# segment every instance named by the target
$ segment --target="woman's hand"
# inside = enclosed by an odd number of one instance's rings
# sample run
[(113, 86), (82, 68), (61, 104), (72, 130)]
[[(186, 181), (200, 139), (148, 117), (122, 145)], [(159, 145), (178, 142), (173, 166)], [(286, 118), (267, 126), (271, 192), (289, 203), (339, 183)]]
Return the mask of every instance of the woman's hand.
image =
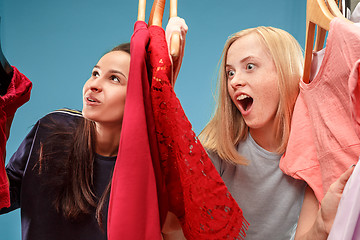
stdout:
[(355, 167), (351, 167), (344, 173), (340, 176), (340, 178), (331, 185), (328, 191), (321, 202), (320, 215), (321, 220), (323, 224), (324, 229), (327, 234), (329, 234), (334, 221), (339, 203), (342, 196), (343, 191), (347, 182), (351, 175)]
[(180, 36), (179, 52), (177, 56), (173, 56), (169, 55), (172, 62), (173, 71), (172, 72), (172, 80), (171, 82), (173, 86), (174, 86), (181, 66), (184, 53), (186, 34), (188, 30), (188, 26), (186, 25), (185, 20), (179, 17), (173, 17), (171, 18), (170, 18), (166, 28), (166, 39), (168, 47), (169, 52), (170, 54), (171, 49), (171, 37), (172, 37), (174, 33), (178, 33)]
[(184, 237), (182, 229), (179, 221), (175, 214), (168, 212), (162, 230), (163, 239), (166, 240), (186, 240), (186, 238)]
[(340, 176), (337, 181), (332, 184), (326, 194), (322, 200), (320, 210), (318, 206), (319, 204), (313, 192), (310, 187), (307, 187), (303, 204), (298, 223), (295, 239), (298, 240), (316, 240), (327, 239), (334, 221), (339, 203), (344, 189), (346, 184), (354, 169), (354, 167), (351, 167)]

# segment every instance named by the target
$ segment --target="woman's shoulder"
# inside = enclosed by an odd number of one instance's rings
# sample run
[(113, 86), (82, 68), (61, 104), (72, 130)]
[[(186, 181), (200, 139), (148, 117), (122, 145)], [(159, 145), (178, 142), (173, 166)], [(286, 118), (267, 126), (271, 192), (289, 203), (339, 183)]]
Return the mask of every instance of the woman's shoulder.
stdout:
[(214, 166), (220, 174), (221, 176), (222, 174), (223, 166), (224, 162), (215, 151), (210, 150), (205, 148), (206, 153), (207, 151), (208, 156), (213, 164)]
[(55, 126), (53, 125), (66, 127), (69, 126), (74, 126), (78, 124), (79, 122), (83, 117), (81, 111), (65, 108), (62, 109), (59, 109), (51, 112), (47, 114), (39, 120), (40, 125), (50, 125)]
[(55, 110), (45, 115), (42, 119), (54, 118), (58, 118), (63, 120), (66, 119), (73, 119), (82, 118), (82, 114), (81, 111), (67, 108), (63, 108), (61, 109)]
[(66, 108), (62, 108), (62, 109), (55, 110), (47, 114), (45, 117), (48, 116), (52, 116), (67, 117), (82, 117), (82, 115), (81, 111), (73, 109)]

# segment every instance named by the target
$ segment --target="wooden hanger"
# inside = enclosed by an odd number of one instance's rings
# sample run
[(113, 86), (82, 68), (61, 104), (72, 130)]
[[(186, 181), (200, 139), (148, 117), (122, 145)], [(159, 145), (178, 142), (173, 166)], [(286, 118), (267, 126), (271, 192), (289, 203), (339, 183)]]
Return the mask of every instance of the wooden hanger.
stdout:
[(353, 23), (349, 20), (348, 20), (340, 10), (338, 6), (335, 1), (336, 0), (328, 0), (326, 1), (329, 9), (332, 14), (336, 17), (342, 18), (344, 20), (350, 23)]
[[(154, 0), (152, 8), (149, 19), (148, 25), (151, 26), (151, 25), (162, 26), (162, 21), (165, 4), (166, 0)], [(138, 9), (138, 16), (137, 20), (140, 21), (145, 21), (146, 5), (146, 0), (139, 0)]]
[[(166, 0), (154, 0), (152, 8), (149, 19), (149, 26), (154, 25), (162, 27), (162, 21), (165, 5)], [(171, 37), (170, 48), (170, 52), (171, 56), (175, 57), (179, 57), (180, 43), (180, 33), (176, 32), (174, 32)], [(146, 4), (146, 0), (139, 0), (138, 13), (138, 21), (145, 21)], [(177, 0), (170, 0), (170, 18), (172, 17), (176, 17), (177, 15)]]
[[(179, 32), (175, 32), (171, 34), (170, 49), (170, 55), (175, 58), (179, 57), (180, 47), (180, 34)], [(177, 0), (170, 0), (170, 18), (178, 16), (177, 15)]]
[[(347, 19), (343, 16), (334, 0), (307, 0), (307, 21), (306, 19), (307, 29), (306, 36), (304, 64), (303, 80), (305, 83), (309, 83), (310, 74), (312, 58), (312, 50), (318, 51), (322, 49), (324, 44), (326, 33), (330, 28), (330, 22), (334, 17), (338, 17), (349, 23), (353, 23)], [(317, 25), (317, 34), (315, 43), (315, 47), (313, 49), (315, 30), (315, 25)]]
[[(335, 0), (325, 0), (326, 5), (327, 3), (328, 8), (333, 16), (336, 17), (338, 17), (342, 19), (347, 22), (352, 23), (352, 22), (347, 19), (341, 12)], [(317, 31), (315, 43), (314, 51), (318, 51), (322, 49), (324, 45), (326, 34), (326, 30), (320, 27), (317, 27)]]
[(152, 8), (149, 19), (148, 25), (150, 26), (154, 25), (157, 26), (162, 27), (162, 22), (165, 5), (166, 0), (154, 0), (152, 7)]
[(140, 21), (145, 21), (146, 4), (146, 0), (139, 0), (138, 11), (138, 16), (137, 20)]
[(305, 83), (309, 83), (310, 73), (311, 68), (312, 54), (314, 42), (315, 30), (315, 25), (324, 30), (328, 31), (330, 27), (330, 22), (335, 17), (331, 13), (326, 5), (324, 0), (307, 0), (307, 4), (306, 27), (306, 37), (305, 48), (304, 65), (303, 80)]
[[(153, 25), (160, 26), (161, 28), (162, 23), (162, 19), (164, 11), (165, 5), (165, 0), (154, 0), (153, 6), (152, 9), (149, 20), (149, 26)], [(178, 32), (174, 32), (171, 37), (170, 46), (170, 52), (171, 56), (175, 57), (179, 57), (180, 39), (180, 35)], [(177, 0), (170, 0), (170, 13), (169, 17), (176, 17), (177, 15)]]

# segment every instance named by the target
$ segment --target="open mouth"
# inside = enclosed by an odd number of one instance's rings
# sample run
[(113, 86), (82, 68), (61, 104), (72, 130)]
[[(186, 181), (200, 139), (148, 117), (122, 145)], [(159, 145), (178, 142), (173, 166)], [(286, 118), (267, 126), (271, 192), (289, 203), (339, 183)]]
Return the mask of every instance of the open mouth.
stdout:
[(91, 94), (90, 94), (86, 96), (85, 97), (86, 101), (90, 104), (100, 103), (100, 102), (96, 97)]
[(90, 102), (96, 102), (96, 101), (90, 98), (88, 98), (86, 99)]
[(246, 111), (252, 106), (253, 102), (253, 98), (250, 97), (250, 96), (243, 94), (239, 96), (238, 95), (237, 99), (239, 102), (243, 110)]

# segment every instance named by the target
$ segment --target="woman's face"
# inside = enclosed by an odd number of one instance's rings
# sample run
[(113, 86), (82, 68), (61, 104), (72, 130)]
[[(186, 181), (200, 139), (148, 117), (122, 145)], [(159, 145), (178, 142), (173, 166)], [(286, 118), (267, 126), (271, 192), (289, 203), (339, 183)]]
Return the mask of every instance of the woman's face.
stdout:
[(130, 64), (130, 56), (128, 53), (120, 51), (113, 51), (104, 55), (94, 67), (91, 76), (85, 84), (83, 88), (83, 116), (98, 123), (105, 124), (112, 126), (116, 126), (117, 125), (121, 127), (123, 117), (128, 80)]
[(228, 51), (226, 62), (226, 68), (228, 92), (233, 102), (241, 113), (246, 123), (250, 127), (250, 132), (255, 131), (270, 131), (274, 125), (274, 118), (278, 107), (280, 96), (278, 89), (278, 75), (272, 58), (267, 49), (260, 40), (255, 32), (240, 38), (233, 42)]

